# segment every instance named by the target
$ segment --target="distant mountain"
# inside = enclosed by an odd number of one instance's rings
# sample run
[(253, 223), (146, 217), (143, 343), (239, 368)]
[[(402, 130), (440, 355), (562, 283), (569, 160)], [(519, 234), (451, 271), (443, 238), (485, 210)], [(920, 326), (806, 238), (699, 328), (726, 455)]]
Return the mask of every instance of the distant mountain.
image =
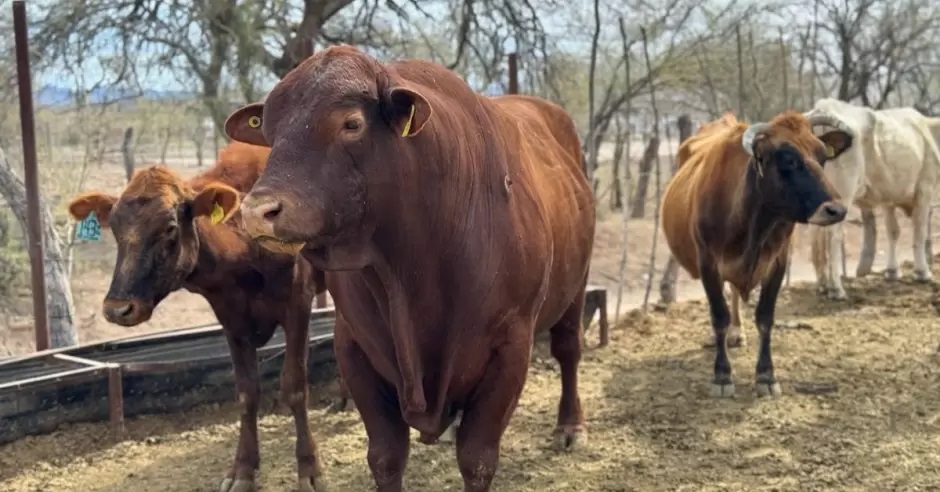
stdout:
[[(71, 104), (75, 101), (72, 89), (49, 84), (34, 91), (34, 103), (38, 106), (58, 106)], [(138, 94), (134, 92), (116, 88), (99, 88), (89, 93), (89, 102), (95, 104), (133, 96)], [(142, 96), (143, 99), (152, 100), (187, 100), (197, 97), (195, 93), (184, 91), (177, 91), (145, 90)]]

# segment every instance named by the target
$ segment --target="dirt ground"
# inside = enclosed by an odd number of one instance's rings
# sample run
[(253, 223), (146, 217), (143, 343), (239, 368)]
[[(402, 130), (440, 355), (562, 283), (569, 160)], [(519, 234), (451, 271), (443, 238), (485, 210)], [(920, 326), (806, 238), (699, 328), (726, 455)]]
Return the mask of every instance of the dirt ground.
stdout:
[[(707, 309), (702, 301), (682, 302), (664, 312), (630, 313), (613, 332), (610, 347), (597, 349), (594, 329), (581, 368), (581, 394), (589, 425), (589, 440), (576, 452), (558, 454), (548, 447), (560, 389), (558, 367), (542, 344), (536, 350), (523, 397), (503, 442), (501, 466), (493, 486), (496, 491), (759, 490), (936, 490), (940, 485), (940, 472), (936, 467), (940, 445), (940, 381), (938, 377), (938, 286), (911, 282), (909, 263), (903, 280), (893, 284), (876, 277), (849, 282), (853, 299), (843, 303), (820, 300), (809, 285), (787, 289), (779, 302), (774, 358), (784, 394), (779, 400), (755, 399), (752, 381), (756, 359), (753, 328), (747, 346), (731, 352), (739, 396), (725, 401), (708, 397), (713, 352), (699, 346), (708, 329)], [(0, 490), (11, 492), (42, 491), (214, 491), (232, 456), (237, 433), (237, 407), (227, 405), (200, 408), (183, 414), (129, 420), (129, 437), (119, 444), (108, 441), (106, 424), (76, 425), (47, 436), (31, 437), (0, 448)], [(366, 437), (356, 413), (335, 414), (325, 411), (325, 401), (336, 388), (316, 388), (311, 420), (327, 469), (328, 482), (334, 491), (371, 490), (371, 481), (365, 458)], [(265, 415), (260, 424), (262, 463), (259, 482), (263, 491), (291, 490), (294, 482), (293, 425), (287, 415)], [(463, 490), (452, 447), (422, 445), (414, 441), (406, 477), (406, 490), (431, 491)]]

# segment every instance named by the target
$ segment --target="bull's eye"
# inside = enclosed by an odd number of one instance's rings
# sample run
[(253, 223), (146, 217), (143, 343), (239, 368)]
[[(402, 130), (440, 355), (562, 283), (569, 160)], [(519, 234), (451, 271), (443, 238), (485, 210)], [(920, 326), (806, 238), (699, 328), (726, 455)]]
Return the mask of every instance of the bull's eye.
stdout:
[(169, 237), (171, 237), (175, 236), (176, 232), (177, 232), (178, 228), (177, 224), (173, 223), (167, 225), (164, 231), (164, 234)]
[(361, 128), (361, 124), (360, 120), (356, 119), (347, 119), (344, 124), (344, 129), (350, 131), (357, 131)]

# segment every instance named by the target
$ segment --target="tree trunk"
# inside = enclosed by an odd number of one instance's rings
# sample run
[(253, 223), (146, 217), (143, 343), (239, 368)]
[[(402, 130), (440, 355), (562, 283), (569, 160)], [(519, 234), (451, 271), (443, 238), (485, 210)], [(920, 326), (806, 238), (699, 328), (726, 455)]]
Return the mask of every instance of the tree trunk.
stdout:
[(160, 162), (161, 165), (166, 165), (166, 157), (167, 155), (172, 133), (169, 128), (165, 130), (164, 139), (162, 143)]
[(130, 182), (135, 168), (134, 146), (133, 131), (133, 127), (127, 127), (125, 131), (121, 149), (127, 182)]
[[(74, 306), (66, 266), (66, 260), (62, 253), (62, 243), (55, 228), (55, 222), (47, 205), (41, 202), (42, 230), (44, 249), (44, 271), (51, 347), (55, 348), (75, 345), (79, 342), (74, 319)], [(26, 238), (27, 227), (26, 189), (23, 182), (14, 172), (2, 149), (0, 149), (0, 193), (7, 202), (18, 221)]]
[(636, 219), (642, 219), (645, 215), (645, 207), (649, 182), (653, 165), (658, 153), (659, 142), (659, 138), (651, 138), (646, 148), (639, 164), (639, 174), (631, 208), (631, 218)]
[[(660, 285), (660, 304), (669, 304), (675, 302), (676, 298), (676, 287), (678, 272), (678, 264), (674, 256), (670, 255), (668, 259), (661, 278)], [(681, 115), (678, 120), (679, 135), (680, 145), (692, 135), (692, 121), (688, 115)], [(678, 166), (678, 162), (674, 160), (672, 172), (674, 174)]]
[(621, 161), (625, 159), (624, 155), (627, 133), (623, 130), (619, 119), (615, 119), (615, 146), (613, 154), (611, 183), (612, 189), (610, 206), (611, 210), (620, 210), (623, 206), (623, 190), (620, 175)]

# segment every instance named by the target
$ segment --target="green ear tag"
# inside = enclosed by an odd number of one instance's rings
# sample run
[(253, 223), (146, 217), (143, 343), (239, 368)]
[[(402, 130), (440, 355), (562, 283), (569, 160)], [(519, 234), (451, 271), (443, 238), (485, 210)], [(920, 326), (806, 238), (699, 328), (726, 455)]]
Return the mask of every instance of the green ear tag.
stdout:
[(223, 209), (218, 203), (214, 203), (212, 211), (210, 217), (211, 223), (214, 225), (220, 223), (223, 219), (225, 215)]

